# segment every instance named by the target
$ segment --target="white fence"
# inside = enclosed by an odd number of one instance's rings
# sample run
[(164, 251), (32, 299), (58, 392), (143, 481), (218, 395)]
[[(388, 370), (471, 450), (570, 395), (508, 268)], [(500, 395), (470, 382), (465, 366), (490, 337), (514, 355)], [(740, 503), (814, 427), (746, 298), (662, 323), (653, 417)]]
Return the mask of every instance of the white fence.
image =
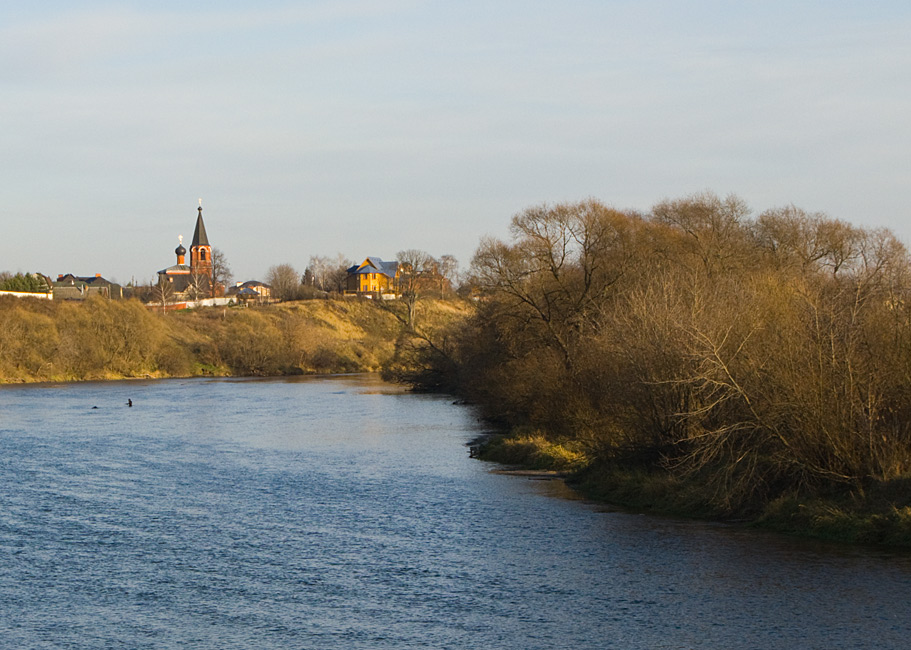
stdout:
[[(219, 297), (190, 301), (183, 301), (169, 302), (163, 307), (167, 311), (190, 309), (207, 306), (226, 306), (234, 303), (236, 301), (232, 298)], [(152, 301), (144, 305), (149, 308), (162, 309), (161, 303)]]
[(48, 300), (53, 300), (53, 294), (49, 292), (47, 293), (26, 292), (6, 291), (0, 291), (0, 295), (7, 295), (21, 298), (26, 297)]

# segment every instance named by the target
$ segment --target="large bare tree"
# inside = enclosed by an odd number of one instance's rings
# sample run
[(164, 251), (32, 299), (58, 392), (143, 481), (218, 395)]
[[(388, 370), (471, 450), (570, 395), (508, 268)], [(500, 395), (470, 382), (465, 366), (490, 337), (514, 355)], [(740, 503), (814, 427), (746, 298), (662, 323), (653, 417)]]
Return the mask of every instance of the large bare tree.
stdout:
[(300, 295), (301, 281), (301, 277), (292, 265), (286, 263), (273, 266), (269, 268), (266, 278), (266, 282), (271, 286), (271, 292), (273, 297), (281, 301), (285, 301), (297, 299)]
[(430, 254), (422, 250), (413, 249), (398, 252), (397, 259), (399, 266), (399, 289), (402, 300), (406, 307), (408, 329), (414, 330), (416, 322), (417, 303), (420, 295), (427, 287), (431, 279), (436, 274), (437, 262)]
[(319, 290), (329, 292), (343, 292), (345, 288), (345, 282), (347, 274), (347, 270), (352, 264), (351, 260), (345, 257), (341, 252), (334, 257), (322, 256), (311, 256), (305, 274), (312, 279), (312, 285)]
[(472, 280), (482, 290), (512, 303), (515, 311), (544, 329), (542, 333), (561, 353), (568, 365), (572, 362), (572, 342), (585, 332), (596, 328), (605, 298), (629, 269), (630, 240), (639, 223), (638, 216), (622, 213), (593, 200), (573, 204), (543, 205), (531, 208), (513, 217), (511, 228), (513, 239), (512, 244), (491, 238), (483, 239), (472, 261)]

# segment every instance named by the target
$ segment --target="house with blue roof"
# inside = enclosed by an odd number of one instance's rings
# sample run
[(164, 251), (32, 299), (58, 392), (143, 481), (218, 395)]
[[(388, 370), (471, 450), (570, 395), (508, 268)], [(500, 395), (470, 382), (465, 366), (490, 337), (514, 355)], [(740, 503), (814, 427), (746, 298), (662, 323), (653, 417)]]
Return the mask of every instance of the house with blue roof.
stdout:
[(398, 292), (398, 282), (400, 271), (400, 266), (398, 262), (386, 262), (377, 257), (367, 257), (361, 264), (353, 266), (347, 269), (346, 287), (345, 295), (359, 295), (384, 298), (395, 297)]
[(260, 281), (250, 280), (243, 283), (239, 282), (233, 287), (229, 288), (226, 292), (227, 298), (236, 298), (240, 301), (246, 302), (252, 300), (262, 303), (271, 300), (271, 286)]

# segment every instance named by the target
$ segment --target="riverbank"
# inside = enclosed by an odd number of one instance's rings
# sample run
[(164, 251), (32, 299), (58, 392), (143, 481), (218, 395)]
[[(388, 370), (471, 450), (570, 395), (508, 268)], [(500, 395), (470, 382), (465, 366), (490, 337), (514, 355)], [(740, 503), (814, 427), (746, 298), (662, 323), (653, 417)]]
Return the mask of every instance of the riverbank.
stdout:
[[(0, 383), (18, 383), (201, 376), (268, 376), (385, 371), (389, 368), (408, 371), (412, 351), (422, 345), (420, 336), (408, 332), (403, 325), (403, 305), (362, 300), (309, 300), (262, 306), (215, 307), (167, 313), (152, 311), (134, 300), (114, 301), (99, 298), (77, 303), (4, 299), (0, 299)], [(419, 331), (433, 332), (464, 316), (469, 308), (464, 302), (429, 300), (419, 301)]]
[(510, 434), (489, 436), (477, 446), (476, 456), (481, 459), (521, 468), (526, 471), (555, 473), (583, 498), (643, 512), (731, 522), (793, 535), (843, 543), (879, 545), (911, 549), (911, 507), (904, 505), (911, 500), (911, 479), (872, 483), (862, 488), (834, 492), (829, 496), (808, 498), (795, 494), (779, 497), (760, 511), (738, 515), (735, 519), (711, 504), (718, 502), (714, 495), (706, 494), (703, 485), (661, 472), (638, 470), (600, 463), (576, 440), (553, 441), (538, 433), (518, 430)]
[(739, 198), (705, 193), (658, 203), (647, 213), (618, 210), (592, 199), (570, 204), (532, 206), (512, 217), (509, 240), (484, 238), (473, 259), (471, 273), (479, 299), (477, 309), (455, 340), (448, 388), (500, 426), (540, 432), (541, 444), (527, 440), (510, 451), (531, 464), (579, 465), (577, 481), (593, 494), (634, 507), (743, 521), (837, 539), (905, 545), (909, 537), (911, 461), (911, 300), (911, 254), (890, 232), (860, 228), (791, 206), (754, 213)]

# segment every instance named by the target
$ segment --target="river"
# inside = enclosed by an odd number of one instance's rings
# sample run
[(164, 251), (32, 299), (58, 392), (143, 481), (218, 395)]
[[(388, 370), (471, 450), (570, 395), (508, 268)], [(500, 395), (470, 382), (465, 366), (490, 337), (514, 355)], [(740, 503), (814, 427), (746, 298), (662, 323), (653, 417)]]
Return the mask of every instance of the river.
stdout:
[(723, 525), (631, 514), (557, 496), (556, 483), (494, 473), (495, 466), (470, 459), (465, 444), (482, 430), (471, 409), (440, 396), (414, 395), (369, 376), (267, 380), (204, 379), (16, 386), (0, 388), (0, 648), (362, 649), (815, 648), (905, 648), (911, 646), (911, 554), (866, 548), (841, 547)]

